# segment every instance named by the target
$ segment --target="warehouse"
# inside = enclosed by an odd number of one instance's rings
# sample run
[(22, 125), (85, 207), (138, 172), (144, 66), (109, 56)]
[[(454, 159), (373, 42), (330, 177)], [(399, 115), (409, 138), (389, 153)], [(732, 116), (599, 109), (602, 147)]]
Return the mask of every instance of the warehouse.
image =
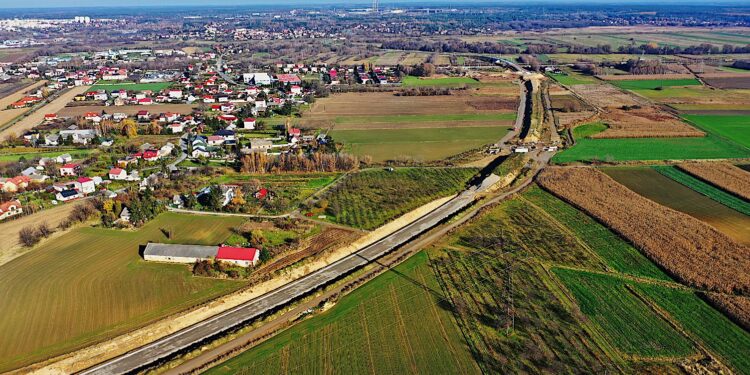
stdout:
[(144, 250), (144, 259), (148, 261), (166, 262), (173, 263), (194, 263), (200, 260), (206, 260), (216, 256), (218, 247), (214, 246), (186, 245), (149, 243)]

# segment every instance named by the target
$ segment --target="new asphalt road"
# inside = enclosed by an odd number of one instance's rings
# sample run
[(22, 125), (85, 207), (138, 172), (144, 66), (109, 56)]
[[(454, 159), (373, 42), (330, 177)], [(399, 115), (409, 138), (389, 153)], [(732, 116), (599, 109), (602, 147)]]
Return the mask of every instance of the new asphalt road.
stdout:
[(479, 186), (473, 186), (453, 199), (394, 233), (363, 249), (304, 277), (289, 283), (282, 287), (194, 325), (84, 371), (80, 374), (119, 374), (130, 373), (149, 366), (163, 359), (212, 337), (259, 317), (336, 280), (373, 261), (439, 224), (473, 202), (477, 194), (498, 180), (497, 176), (491, 175)]

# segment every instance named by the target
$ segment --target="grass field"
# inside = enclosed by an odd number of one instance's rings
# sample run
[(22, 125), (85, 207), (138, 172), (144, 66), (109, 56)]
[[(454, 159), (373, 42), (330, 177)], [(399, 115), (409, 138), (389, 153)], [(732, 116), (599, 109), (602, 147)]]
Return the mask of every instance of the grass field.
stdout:
[(744, 146), (750, 148), (750, 116), (746, 115), (684, 115), (683, 117), (688, 121), (706, 130)]
[(538, 187), (534, 187), (524, 193), (523, 197), (545, 211), (562, 225), (566, 227), (585, 243), (590, 249), (604, 259), (608, 266), (619, 272), (636, 276), (668, 281), (672, 280), (646, 257), (616, 234), (581, 211), (557, 198)]
[(702, 84), (696, 79), (660, 79), (658, 80), (618, 80), (610, 81), (610, 83), (623, 89), (632, 90), (655, 90), (666, 87), (700, 86)]
[(359, 156), (370, 155), (376, 163), (391, 160), (403, 160), (430, 161), (439, 160), (472, 149), (496, 142), (508, 132), (509, 128), (496, 126), (497, 127), (466, 127), (454, 128), (402, 129), (348, 130), (334, 130), (329, 134), (338, 142), (343, 142), (347, 151)]
[(27, 160), (46, 157), (55, 157), (64, 154), (70, 154), (75, 159), (83, 159), (93, 152), (98, 150), (92, 149), (70, 149), (70, 150), (43, 152), (6, 153), (0, 153), (0, 162), (16, 162), (23, 158)]
[(559, 83), (566, 86), (585, 84), (589, 84), (596, 83), (597, 79), (593, 77), (584, 75), (579, 73), (571, 72), (566, 73), (568, 74), (560, 74), (548, 73), (549, 76)]
[(141, 83), (130, 83), (126, 82), (118, 83), (108, 83), (100, 81), (93, 85), (88, 91), (106, 90), (108, 92), (124, 89), (130, 91), (139, 91), (150, 90), (154, 92), (160, 91), (169, 87), (174, 83), (170, 82)]
[(589, 317), (600, 327), (615, 346), (625, 354), (634, 356), (654, 358), (663, 357), (683, 357), (696, 352), (689, 340), (679, 333), (625, 287), (625, 283), (619, 279), (600, 274), (558, 268), (553, 271), (573, 294), (583, 314)]
[[(165, 213), (136, 231), (108, 230), (88, 227), (76, 229), (0, 267), (0, 283), (4, 286), (0, 292), (0, 333), (0, 371), (8, 370), (70, 351), (144, 325), (149, 322), (235, 290), (242, 286), (242, 282), (194, 278), (186, 266), (144, 262), (139, 255), (139, 247), (150, 241), (205, 244), (217, 244), (230, 235), (230, 228), (242, 222), (242, 218), (230, 218), (184, 215)], [(162, 228), (173, 229), (173, 240), (168, 240), (162, 232)]]
[(586, 138), (604, 131), (608, 128), (604, 123), (600, 122), (594, 122), (596, 123), (585, 124), (578, 126), (573, 129), (573, 135), (576, 140), (580, 140), (581, 139)]
[(427, 78), (423, 79), (419, 77), (407, 76), (402, 79), (402, 85), (405, 87), (457, 87), (467, 85), (476, 85), (480, 83), (476, 80), (468, 77), (456, 77), (434, 78)]
[(209, 370), (205, 374), (238, 374), (283, 373), (304, 374), (337, 373), (361, 374), (372, 373), (394, 374), (415, 372), (429, 374), (446, 373), (479, 374), (480, 371), (450, 313), (441, 303), (444, 298), (430, 267), (427, 253), (420, 252), (394, 269), (374, 279), (342, 299), (328, 311), (303, 322), (283, 332), (266, 342), (232, 359)]
[(338, 117), (334, 120), (336, 124), (336, 129), (354, 129), (364, 127), (370, 129), (375, 129), (379, 127), (379, 124), (385, 128), (392, 128), (392, 124), (397, 124), (402, 125), (407, 124), (411, 128), (418, 127), (419, 124), (425, 124), (426, 127), (432, 127), (430, 123), (439, 123), (441, 128), (447, 122), (452, 122), (455, 126), (459, 126), (463, 123), (475, 124), (479, 123), (483, 123), (487, 126), (500, 125), (511, 125), (516, 116), (516, 113), (465, 113), (461, 114), (434, 114), (412, 115), (393, 115), (371, 116), (356, 116)]
[(672, 166), (657, 166), (659, 167), (652, 167), (662, 174), (697, 192), (741, 213), (746, 215), (750, 215), (750, 204), (745, 200), (698, 179)]
[(327, 212), (336, 222), (365, 229), (374, 229), (391, 220), (433, 200), (451, 195), (460, 191), (478, 170), (470, 168), (401, 168), (391, 172), (380, 170), (368, 170), (348, 175), (325, 193), (322, 198), (328, 201)]
[(692, 292), (645, 284), (638, 284), (637, 289), (650, 298), (661, 308), (665, 310), (683, 327), (693, 336), (703, 343), (711, 350), (723, 358), (727, 364), (743, 374), (750, 374), (750, 334), (732, 322), (719, 312), (710, 306)]
[(747, 229), (750, 225), (750, 217), (727, 207), (663, 175), (651, 168), (605, 168), (603, 171), (618, 182), (647, 198), (663, 205), (688, 214), (705, 222), (743, 244), (750, 244), (750, 233)]

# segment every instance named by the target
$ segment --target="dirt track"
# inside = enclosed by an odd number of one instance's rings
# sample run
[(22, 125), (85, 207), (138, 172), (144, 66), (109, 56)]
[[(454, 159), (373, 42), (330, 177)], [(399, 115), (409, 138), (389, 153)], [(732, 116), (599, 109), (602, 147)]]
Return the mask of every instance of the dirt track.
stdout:
[(14, 124), (10, 127), (1, 131), (0, 134), (0, 140), (12, 134), (19, 135), (25, 131), (31, 129), (43, 122), (45, 114), (51, 113), (55, 113), (61, 109), (77, 95), (84, 93), (90, 86), (79, 86), (71, 89), (55, 99)]

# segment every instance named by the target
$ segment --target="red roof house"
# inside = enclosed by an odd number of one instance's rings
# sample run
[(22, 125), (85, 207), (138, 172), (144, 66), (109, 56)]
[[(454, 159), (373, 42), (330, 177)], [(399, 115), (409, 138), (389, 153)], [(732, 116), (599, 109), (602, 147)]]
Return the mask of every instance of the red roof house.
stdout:
[(260, 250), (253, 248), (230, 247), (223, 245), (219, 247), (216, 257), (217, 260), (236, 264), (240, 266), (247, 267), (252, 265), (256, 265), (260, 258)]

